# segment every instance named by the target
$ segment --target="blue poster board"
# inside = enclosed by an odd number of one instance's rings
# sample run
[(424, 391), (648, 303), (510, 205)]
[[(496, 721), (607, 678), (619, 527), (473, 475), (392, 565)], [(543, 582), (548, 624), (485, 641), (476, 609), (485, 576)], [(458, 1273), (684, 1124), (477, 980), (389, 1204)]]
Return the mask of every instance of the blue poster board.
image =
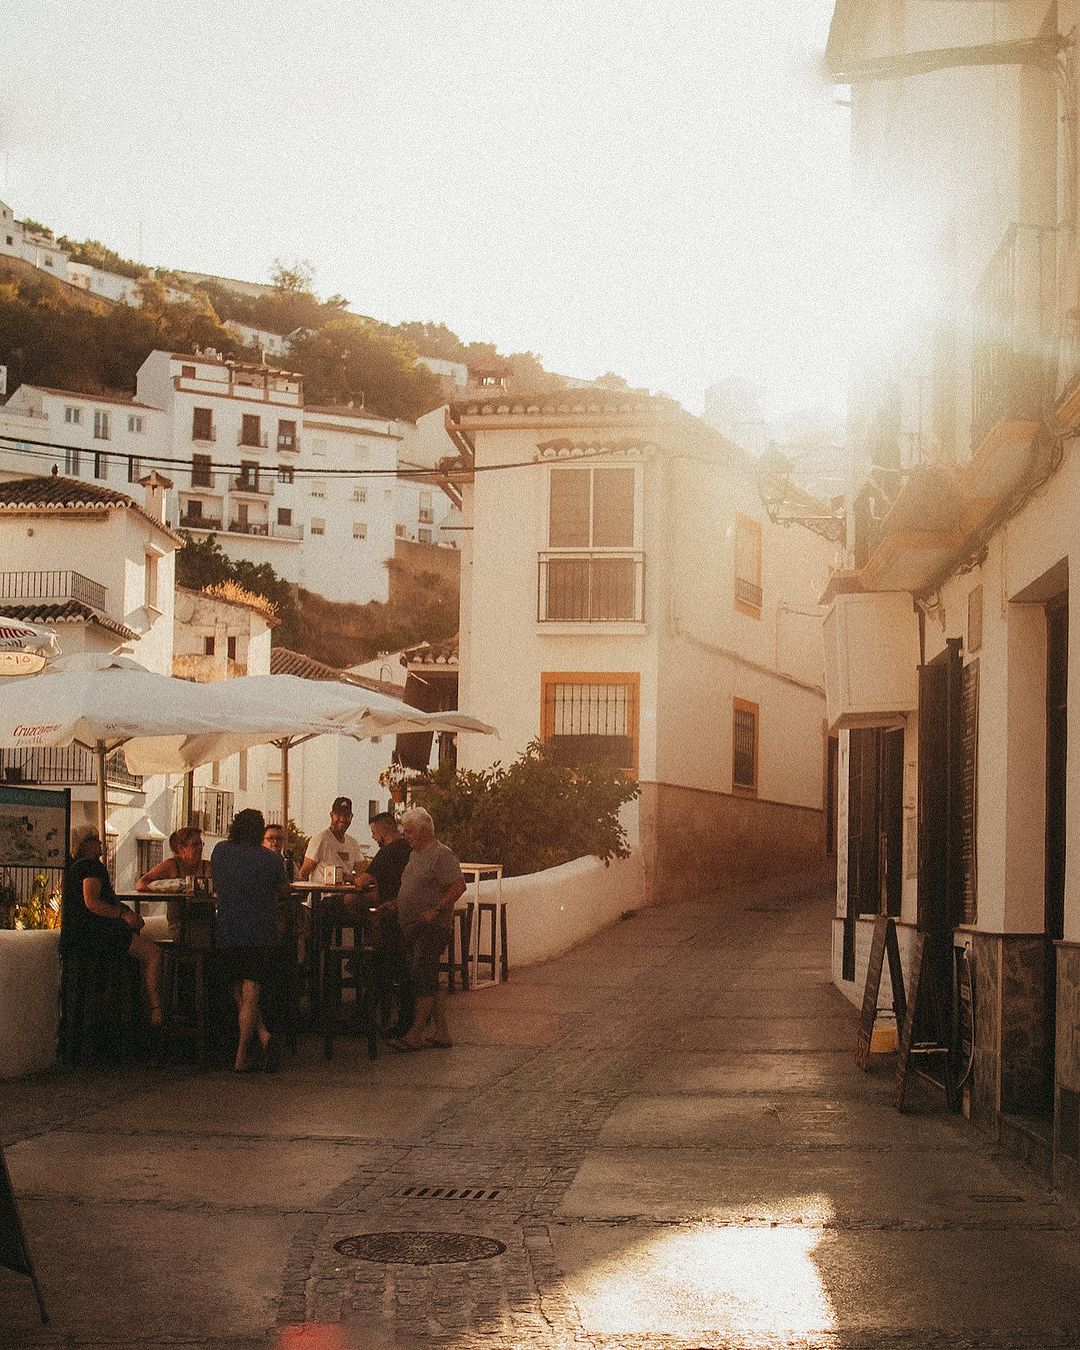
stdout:
[(18, 900), (23, 901), (29, 896), (37, 877), (43, 873), (48, 877), (51, 889), (62, 886), (67, 857), (70, 828), (70, 789), (44, 789), (0, 784), (0, 885), (12, 885)]

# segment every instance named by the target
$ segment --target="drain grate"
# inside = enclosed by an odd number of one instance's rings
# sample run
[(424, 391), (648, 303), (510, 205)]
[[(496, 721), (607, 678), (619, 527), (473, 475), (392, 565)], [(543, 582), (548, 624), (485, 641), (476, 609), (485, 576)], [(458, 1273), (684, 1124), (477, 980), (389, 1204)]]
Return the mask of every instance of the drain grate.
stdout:
[(420, 1199), (493, 1200), (499, 1196), (504, 1188), (491, 1188), (408, 1185), (394, 1192), (394, 1197)]
[(437, 1264), (478, 1261), (500, 1255), (506, 1251), (506, 1246), (497, 1240), (472, 1234), (420, 1231), (393, 1231), (357, 1235), (343, 1239), (334, 1244), (334, 1250), (345, 1256), (380, 1263), (404, 1263), (423, 1266)]
[(970, 1197), (973, 1202), (983, 1204), (1009, 1204), (1022, 1203), (1024, 1199), (1023, 1195), (1011, 1193), (972, 1193)]

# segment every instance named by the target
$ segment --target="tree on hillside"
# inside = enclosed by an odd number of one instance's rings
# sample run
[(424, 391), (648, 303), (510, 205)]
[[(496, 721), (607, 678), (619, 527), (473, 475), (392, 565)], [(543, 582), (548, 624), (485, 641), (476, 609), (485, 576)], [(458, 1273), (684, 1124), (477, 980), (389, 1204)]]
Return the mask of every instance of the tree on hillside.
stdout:
[(378, 410), (380, 414), (414, 419), (443, 402), (439, 380), (423, 366), (417, 365), (413, 348), (401, 338), (382, 330), (382, 325), (344, 313), (324, 324), (320, 329), (302, 333), (293, 340), (290, 351), (290, 364), (305, 375), (305, 397), (312, 403), (352, 404)]
[(176, 580), (178, 585), (197, 591), (231, 582), (270, 601), (280, 621), (274, 635), (275, 645), (296, 646), (302, 641), (299, 617), (292, 587), (267, 563), (257, 565), (247, 560), (232, 560), (222, 549), (212, 534), (198, 539), (183, 530), (184, 545), (176, 554)]
[(287, 264), (279, 258), (275, 260), (271, 276), (271, 281), (276, 291), (283, 295), (305, 295), (315, 297), (314, 289), (315, 273), (312, 264), (306, 260), (296, 260), (291, 264)]
[(73, 261), (89, 265), (104, 271), (134, 279), (148, 275), (149, 270), (145, 265), (124, 258), (115, 251), (97, 240), (76, 241), (61, 235), (57, 242)]
[(420, 355), (463, 364), (467, 358), (465, 344), (446, 324), (429, 321), (408, 321), (397, 325), (392, 331), (411, 344)]
[(162, 284), (149, 276), (140, 283), (148, 300), (144, 306), (111, 305), (102, 313), (74, 300), (53, 278), (5, 274), (0, 265), (0, 364), (9, 366), (9, 388), (28, 382), (89, 393), (134, 389), (137, 369), (154, 348), (185, 352), (212, 345), (225, 352), (236, 351), (239, 345), (205, 301), (167, 302)]

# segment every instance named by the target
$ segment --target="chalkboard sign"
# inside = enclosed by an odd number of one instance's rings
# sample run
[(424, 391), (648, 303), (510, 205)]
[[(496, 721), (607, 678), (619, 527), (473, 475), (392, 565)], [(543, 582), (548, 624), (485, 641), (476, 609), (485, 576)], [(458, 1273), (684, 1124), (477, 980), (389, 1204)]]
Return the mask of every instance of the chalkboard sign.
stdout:
[(0, 1148), (0, 1264), (30, 1279), (37, 1302), (42, 1323), (48, 1323), (48, 1318), (23, 1231), (3, 1150)]
[[(914, 1067), (926, 1081), (943, 1090), (950, 1109), (955, 1109), (956, 1094), (949, 1047), (940, 1041), (915, 1042), (914, 1035), (921, 1004), (929, 1004), (933, 1026), (946, 1026), (947, 1020), (934, 970), (930, 969), (934, 935), (923, 932), (917, 932), (912, 955), (910, 988), (900, 1038), (893, 1103), (897, 1110), (903, 1111), (909, 1070)], [(931, 1057), (940, 1061), (943, 1076), (940, 1080), (921, 1067)], [(920, 1062), (912, 1065), (913, 1058)]]
[(869, 957), (856, 1049), (856, 1064), (864, 1070), (868, 1067), (873, 1030), (877, 1015), (881, 980), (886, 954), (888, 957), (893, 1006), (898, 1030), (905, 1020), (905, 993), (895, 920), (887, 915), (877, 915)]

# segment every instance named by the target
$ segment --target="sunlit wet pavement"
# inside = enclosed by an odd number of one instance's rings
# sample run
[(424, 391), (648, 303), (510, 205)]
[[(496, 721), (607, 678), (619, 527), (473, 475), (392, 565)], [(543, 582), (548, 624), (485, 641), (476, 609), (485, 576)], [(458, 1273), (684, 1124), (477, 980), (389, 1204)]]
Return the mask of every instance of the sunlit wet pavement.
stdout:
[[(41, 1330), (27, 1282), (0, 1270), (0, 1345), (281, 1347), (689, 1347), (903, 1348), (1080, 1346), (1080, 1216), (921, 1091), (903, 1117), (891, 1108), (891, 1062), (863, 1074), (853, 1066), (856, 1013), (829, 984), (829, 889), (792, 882), (748, 889), (706, 903), (643, 911), (560, 959), (453, 1002), (455, 1048), (367, 1061), (361, 1044), (340, 1041), (330, 1064), (312, 1040), (277, 1078), (151, 1071), (49, 1076), (0, 1091), (0, 1128), (52, 1322)], [(427, 1266), (366, 1261), (338, 1253), (334, 1244), (356, 1235), (410, 1230), (496, 1238), (506, 1250), (492, 1259)]]

